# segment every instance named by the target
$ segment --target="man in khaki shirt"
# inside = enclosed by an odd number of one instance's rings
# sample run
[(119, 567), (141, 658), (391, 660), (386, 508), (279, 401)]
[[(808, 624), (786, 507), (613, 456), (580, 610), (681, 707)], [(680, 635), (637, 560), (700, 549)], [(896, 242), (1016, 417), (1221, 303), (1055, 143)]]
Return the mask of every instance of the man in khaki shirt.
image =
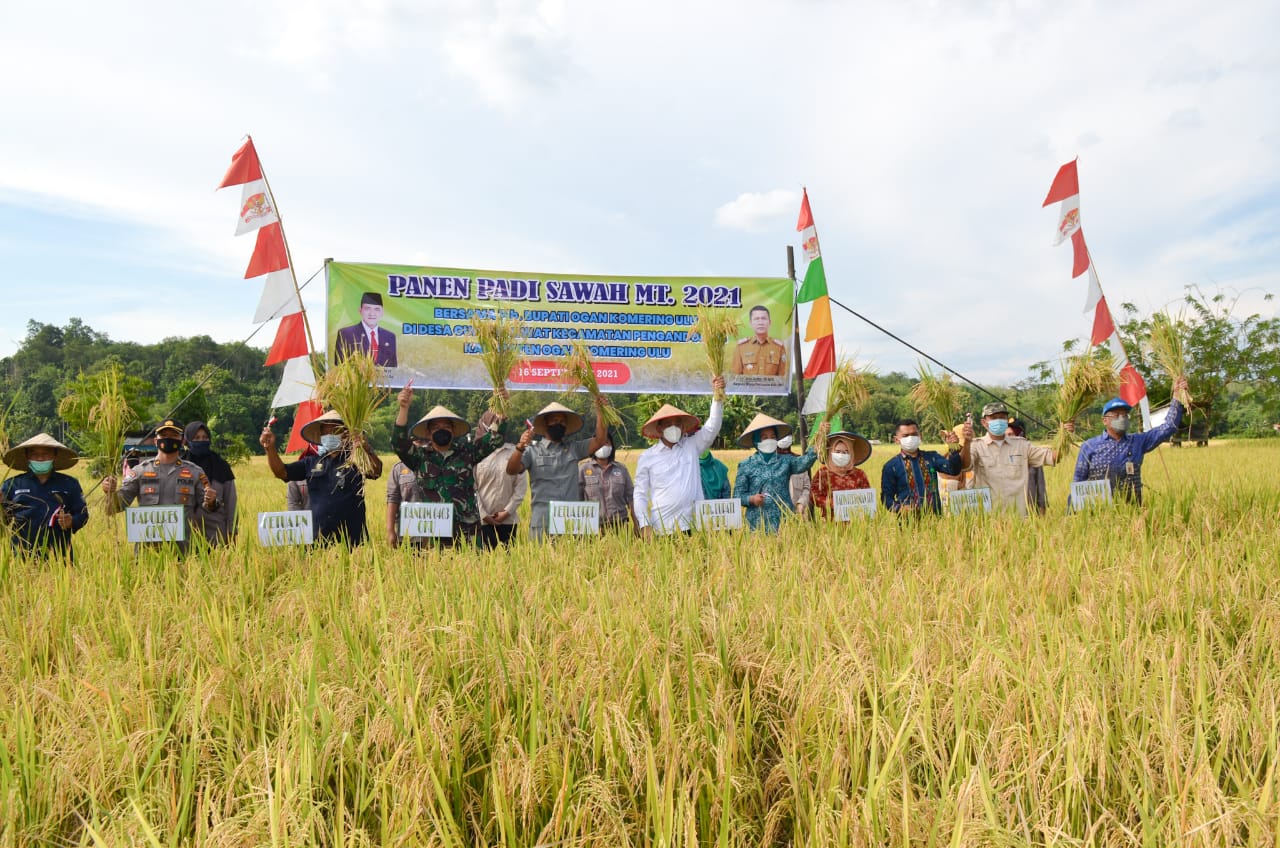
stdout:
[(735, 346), (731, 369), (732, 374), (750, 376), (782, 376), (788, 374), (786, 348), (782, 343), (770, 337), (771, 316), (767, 307), (758, 304), (749, 311), (749, 320), (754, 336), (739, 340)]
[[(1024, 518), (1027, 514), (1027, 488), (1030, 468), (1056, 464), (1057, 455), (1051, 448), (1034, 445), (1026, 439), (1008, 433), (1009, 413), (1004, 403), (992, 402), (985, 405), (981, 422), (988, 432), (981, 438), (974, 440), (970, 446), (970, 464), (963, 469), (974, 473), (973, 488), (987, 488), (991, 489), (993, 510), (1014, 509)], [(973, 439), (972, 428), (966, 424), (965, 439)]]

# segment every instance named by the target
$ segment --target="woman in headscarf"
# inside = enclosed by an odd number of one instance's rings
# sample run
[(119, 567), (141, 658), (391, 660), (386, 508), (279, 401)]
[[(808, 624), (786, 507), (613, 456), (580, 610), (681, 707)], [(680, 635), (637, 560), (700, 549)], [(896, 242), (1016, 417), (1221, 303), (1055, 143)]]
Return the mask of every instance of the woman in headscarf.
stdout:
[(192, 421), (185, 426), (184, 437), (188, 460), (200, 466), (205, 473), (210, 485), (215, 491), (219, 508), (216, 512), (208, 510), (202, 505), (197, 509), (192, 527), (211, 545), (229, 544), (234, 542), (237, 529), (237, 498), (235, 478), (231, 468), (227, 461), (211, 448), (211, 435), (207, 424), (202, 421)]
[(815, 473), (812, 488), (813, 505), (830, 520), (833, 516), (832, 497), (833, 492), (871, 488), (868, 478), (858, 467), (871, 455), (871, 446), (868, 440), (858, 434), (841, 429), (827, 436), (828, 459)]
[[(745, 459), (738, 467), (733, 495), (746, 507), (746, 518), (751, 528), (774, 532), (778, 529), (783, 509), (794, 514), (795, 507), (790, 495), (790, 479), (793, 474), (807, 473), (817, 459), (816, 454), (812, 446), (802, 455), (778, 454), (778, 439), (790, 433), (792, 428), (783, 422), (761, 413), (756, 415), (738, 440), (740, 447), (755, 446), (756, 452)], [(825, 434), (829, 428), (829, 422), (823, 422), (820, 429)]]
[(84, 527), (88, 519), (88, 511), (80, 484), (75, 478), (59, 472), (75, 465), (78, 461), (77, 454), (44, 432), (5, 452), (3, 462), (19, 474), (5, 480), (1, 489), (4, 522), (8, 524), (14, 548), (19, 551), (73, 557), (72, 534)]

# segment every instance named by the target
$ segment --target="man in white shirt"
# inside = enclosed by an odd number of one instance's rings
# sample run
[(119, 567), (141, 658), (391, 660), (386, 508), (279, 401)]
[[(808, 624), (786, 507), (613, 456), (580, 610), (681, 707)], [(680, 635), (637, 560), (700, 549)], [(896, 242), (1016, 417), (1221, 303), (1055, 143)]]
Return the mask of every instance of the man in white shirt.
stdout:
[[(699, 430), (697, 418), (669, 404), (663, 406), (642, 426), (641, 435), (658, 441), (639, 456), (634, 483), (633, 508), (643, 538), (651, 538), (655, 532), (663, 535), (691, 530), (693, 523), (694, 503), (702, 498), (700, 455), (711, 447), (719, 432), (723, 419), (724, 403), (713, 399), (706, 424)], [(711, 383), (717, 394), (724, 389), (724, 377), (715, 377)]]

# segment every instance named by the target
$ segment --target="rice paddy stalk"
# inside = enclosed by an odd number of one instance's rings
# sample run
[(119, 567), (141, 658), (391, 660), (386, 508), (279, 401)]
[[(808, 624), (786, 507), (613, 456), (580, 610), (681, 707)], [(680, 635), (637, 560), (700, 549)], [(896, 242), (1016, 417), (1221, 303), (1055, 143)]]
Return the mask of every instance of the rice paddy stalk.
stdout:
[(522, 331), (521, 324), (515, 312), (498, 303), (491, 318), (476, 318), (473, 322), (477, 343), (480, 348), (480, 356), (493, 388), (489, 401), (489, 409), (501, 416), (507, 417), (510, 410), (510, 401), (505, 387), (511, 371), (519, 362), (521, 358), (519, 343)]
[[(847, 430), (846, 417), (851, 413), (860, 411), (865, 408), (870, 399), (870, 393), (867, 383), (868, 370), (859, 370), (851, 359), (842, 359), (832, 374), (828, 387), (826, 397), (825, 414), (828, 421), (838, 417)], [(815, 437), (815, 449), (822, 463), (827, 462), (827, 440), (820, 429)]]
[[(692, 329), (701, 337), (710, 374), (712, 378), (724, 376), (727, 353), (727, 345), (730, 339), (736, 337), (738, 321), (735, 316), (722, 310), (703, 307), (697, 310), (697, 320)], [(725, 389), (716, 389), (714, 395), (716, 400), (724, 401), (726, 396)]]
[[(1166, 372), (1172, 382), (1176, 383), (1187, 377), (1186, 356), (1183, 334), (1186, 324), (1181, 317), (1175, 318), (1163, 312), (1157, 312), (1152, 317), (1148, 345), (1148, 349), (1152, 358), (1159, 367)], [(1173, 395), (1186, 409), (1191, 409), (1192, 399), (1189, 391), (1175, 386)]]
[(597, 409), (597, 414), (603, 416), (609, 427), (620, 427), (623, 422), (619, 412), (600, 391), (597, 377), (595, 373), (591, 353), (585, 342), (578, 340), (572, 344), (569, 353), (556, 362), (560, 370), (564, 393), (567, 398), (580, 389), (585, 390), (591, 397)]
[(962, 407), (960, 387), (954, 383), (949, 372), (936, 376), (928, 366), (921, 361), (918, 365), (919, 380), (910, 391), (908, 397), (914, 409), (924, 420), (926, 427), (941, 430), (949, 430), (954, 424)]
[(1100, 396), (1114, 395), (1119, 390), (1119, 379), (1112, 356), (1106, 352), (1094, 353), (1090, 352), (1065, 359), (1062, 363), (1062, 379), (1054, 405), (1055, 416), (1058, 424), (1052, 439), (1052, 447), (1057, 452), (1059, 464), (1063, 461), (1080, 441), (1076, 434), (1065, 429), (1065, 424), (1076, 420)]
[(65, 417), (82, 418), (87, 424), (92, 445), (102, 463), (104, 474), (118, 474), (122, 464), (124, 435), (138, 421), (125, 394), (123, 367), (113, 362), (109, 367), (91, 377), (87, 382), (81, 381), (83, 392), (71, 392), (59, 402), (59, 414)]
[(316, 395), (325, 408), (334, 410), (341, 416), (345, 430), (343, 437), (345, 445), (349, 448), (347, 462), (365, 475), (372, 473), (372, 461), (365, 451), (357, 446), (357, 435), (369, 436), (373, 414), (391, 395), (390, 389), (377, 385), (382, 378), (382, 369), (371, 354), (363, 351), (352, 351), (339, 362), (331, 366), (316, 384)]

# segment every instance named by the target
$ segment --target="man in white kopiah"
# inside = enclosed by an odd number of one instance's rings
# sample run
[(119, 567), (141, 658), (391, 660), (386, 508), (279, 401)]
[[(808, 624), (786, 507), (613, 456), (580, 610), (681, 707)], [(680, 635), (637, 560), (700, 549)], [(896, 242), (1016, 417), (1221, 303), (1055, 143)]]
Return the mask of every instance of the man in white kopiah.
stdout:
[[(633, 505), (636, 520), (643, 538), (651, 538), (655, 532), (663, 535), (692, 529), (694, 505), (702, 496), (700, 457), (715, 441), (723, 420), (724, 402), (713, 399), (706, 424), (699, 430), (697, 418), (669, 404), (663, 406), (642, 427), (641, 434), (657, 442), (639, 456), (634, 482)], [(725, 383), (723, 376), (712, 380), (713, 391), (723, 390)]]

